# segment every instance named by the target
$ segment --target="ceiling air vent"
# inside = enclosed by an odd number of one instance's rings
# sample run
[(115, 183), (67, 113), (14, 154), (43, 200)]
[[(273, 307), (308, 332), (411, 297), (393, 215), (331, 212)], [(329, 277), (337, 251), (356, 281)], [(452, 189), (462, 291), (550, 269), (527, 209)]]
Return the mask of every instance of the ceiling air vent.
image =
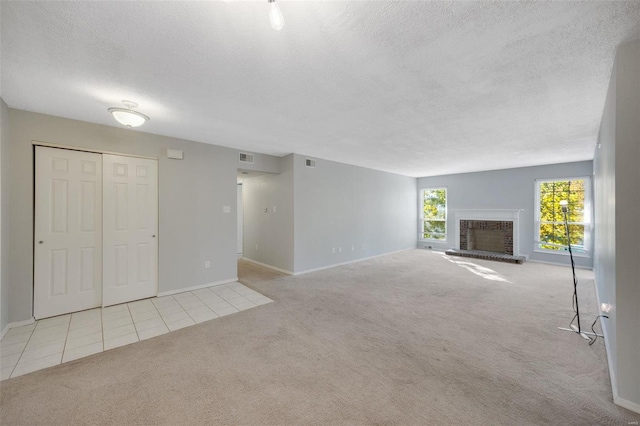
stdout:
[(307, 158), (305, 161), (305, 163), (306, 167), (315, 168), (316, 166), (316, 160), (311, 159)]
[(254, 158), (253, 154), (249, 154), (240, 152), (239, 155), (239, 162), (244, 163), (253, 164), (254, 160)]

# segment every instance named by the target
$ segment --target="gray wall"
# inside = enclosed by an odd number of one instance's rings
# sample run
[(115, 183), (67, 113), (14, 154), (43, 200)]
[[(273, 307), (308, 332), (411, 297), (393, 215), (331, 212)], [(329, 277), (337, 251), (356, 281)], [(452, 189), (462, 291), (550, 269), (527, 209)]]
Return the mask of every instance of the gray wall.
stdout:
[[(239, 165), (237, 150), (199, 143), (17, 110), (9, 109), (9, 159), (8, 179), (3, 169), (3, 182), (12, 180), (8, 193), (9, 213), (11, 224), (7, 246), (12, 247), (7, 261), (3, 263), (3, 273), (8, 264), (10, 312), (9, 321), (13, 322), (28, 319), (32, 314), (33, 258), (32, 254), (33, 226), (33, 140), (122, 153), (159, 157), (159, 292), (169, 291), (226, 280), (233, 280), (237, 276), (236, 247), (236, 176)], [(170, 160), (166, 158), (166, 148), (184, 150), (184, 160)], [(211, 269), (204, 269), (205, 260), (211, 260)], [(259, 161), (272, 165), (278, 161), (263, 160), (258, 156)], [(231, 213), (223, 213), (223, 206), (231, 206)]]
[(305, 167), (305, 156), (295, 154), (293, 158), (295, 226), (295, 269), (296, 273), (405, 249), (416, 247), (417, 233), (416, 179), (360, 167), (320, 159), (316, 159), (316, 168)]
[(9, 158), (7, 151), (9, 141), (8, 110), (7, 106), (4, 101), (0, 97), (0, 203), (0, 331), (4, 330), (9, 322), (9, 299), (8, 262), (9, 232), (9, 216), (8, 212), (9, 200), (9, 185), (8, 164)]
[[(243, 179), (243, 253), (243, 257), (290, 272), (294, 271), (294, 235), (293, 174), (293, 154), (280, 159), (280, 174), (261, 176)], [(263, 208), (267, 208), (267, 212), (263, 212)]]
[[(419, 242), (419, 246), (430, 245), (437, 249), (446, 249), (455, 247), (455, 210), (460, 209), (525, 209), (520, 214), (519, 250), (521, 255), (526, 254), (532, 260), (569, 264), (569, 258), (565, 255), (534, 252), (535, 214), (535, 179), (544, 179), (587, 176), (592, 176), (592, 161), (586, 161), (551, 165), (510, 169), (422, 178), (418, 179), (418, 198), (420, 188), (447, 187), (448, 208), (447, 227), (448, 233), (446, 242)], [(592, 258), (576, 257), (575, 261), (577, 265), (592, 268)]]
[(640, 264), (640, 249), (638, 245), (640, 238), (640, 227), (637, 222), (640, 200), (640, 40), (618, 47), (613, 72), (601, 125), (599, 141), (601, 147), (596, 149), (594, 163), (596, 194), (595, 211), (597, 226), (595, 270), (599, 295), (602, 302), (611, 302), (614, 306), (609, 319), (604, 321), (607, 332), (610, 363), (612, 367), (613, 382), (617, 385), (617, 398), (635, 405), (635, 410), (640, 410)]

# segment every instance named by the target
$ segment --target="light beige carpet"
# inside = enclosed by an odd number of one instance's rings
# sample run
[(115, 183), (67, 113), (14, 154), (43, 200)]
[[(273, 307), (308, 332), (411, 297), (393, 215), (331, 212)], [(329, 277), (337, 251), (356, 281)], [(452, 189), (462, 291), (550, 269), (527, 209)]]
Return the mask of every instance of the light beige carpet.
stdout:
[[(362, 424), (627, 424), (640, 416), (612, 404), (603, 340), (590, 347), (576, 334), (558, 331), (556, 326), (566, 326), (571, 318), (572, 281), (570, 268), (531, 263), (520, 265), (445, 257), (432, 251), (414, 250), (297, 277), (283, 275), (240, 261), (240, 281), (276, 301), (270, 304), (0, 383), (1, 424), (243, 424), (247, 425)], [(583, 307), (590, 324), (595, 308), (591, 271), (579, 271)]]

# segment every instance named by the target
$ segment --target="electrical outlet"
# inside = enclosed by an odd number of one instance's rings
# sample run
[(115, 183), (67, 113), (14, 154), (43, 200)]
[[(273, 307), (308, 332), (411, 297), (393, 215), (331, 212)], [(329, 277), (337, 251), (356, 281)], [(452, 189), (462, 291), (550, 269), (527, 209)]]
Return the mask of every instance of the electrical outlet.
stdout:
[(223, 213), (230, 213), (231, 211), (231, 210), (230, 206), (223, 206)]
[(341, 247), (338, 247), (338, 253), (341, 253), (342, 249)]
[(334, 248), (332, 248), (332, 254), (335, 254), (336, 253), (336, 249)]
[(353, 244), (351, 250), (354, 251), (355, 251), (355, 247)]
[(277, 211), (276, 206), (273, 206), (273, 213), (276, 213)]
[(205, 261), (205, 268), (209, 269), (211, 266), (211, 265), (210, 261)]
[(255, 246), (256, 251), (257, 250), (260, 249), (257, 247), (259, 247), (257, 243)]

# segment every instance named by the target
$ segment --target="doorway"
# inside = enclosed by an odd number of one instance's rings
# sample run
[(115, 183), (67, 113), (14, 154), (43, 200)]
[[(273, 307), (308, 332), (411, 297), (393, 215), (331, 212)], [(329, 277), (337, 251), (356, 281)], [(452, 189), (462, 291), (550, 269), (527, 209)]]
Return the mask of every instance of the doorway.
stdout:
[(237, 185), (237, 257), (242, 259), (243, 255), (243, 186), (240, 181)]

